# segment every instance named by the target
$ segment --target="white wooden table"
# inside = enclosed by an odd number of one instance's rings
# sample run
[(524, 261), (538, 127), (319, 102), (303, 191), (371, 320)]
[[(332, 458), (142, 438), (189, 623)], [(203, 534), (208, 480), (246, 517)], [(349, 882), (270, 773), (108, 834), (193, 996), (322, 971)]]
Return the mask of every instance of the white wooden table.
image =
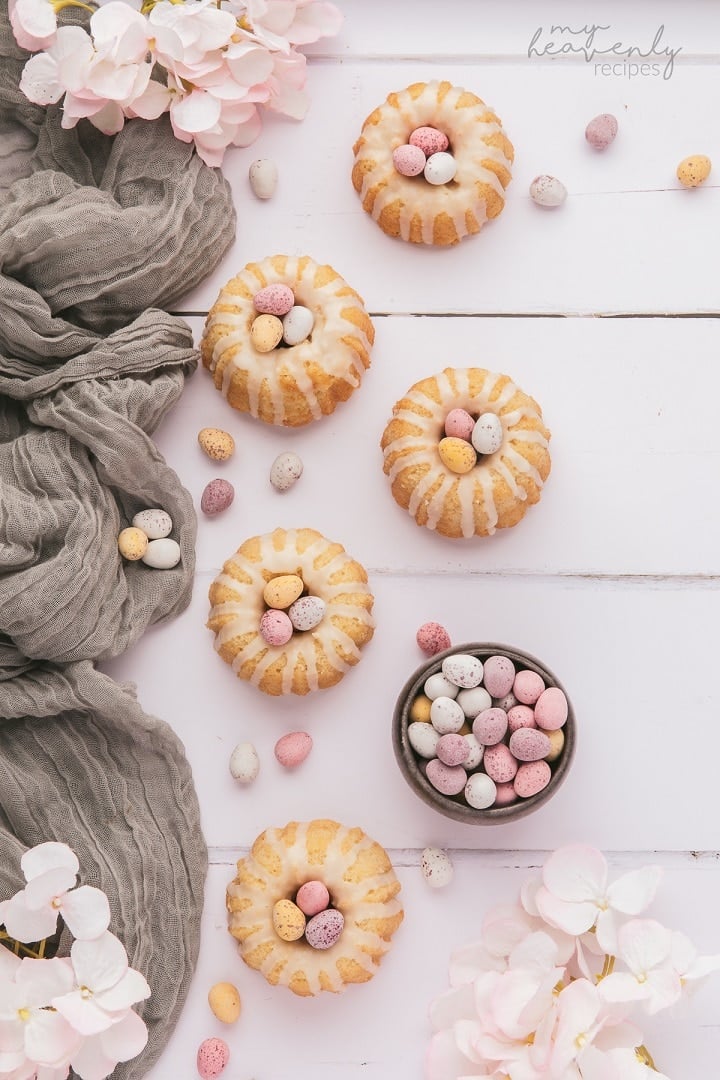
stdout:
[[(449, 950), (476, 934), (484, 909), (514, 898), (523, 876), (557, 845), (582, 839), (604, 849), (617, 869), (657, 861), (666, 869), (656, 915), (690, 934), (704, 952), (720, 952), (719, 682), (716, 637), (720, 564), (719, 295), (720, 187), (714, 175), (700, 191), (681, 190), (674, 178), (676, 163), (691, 152), (711, 155), (720, 174), (720, 8), (709, 1), (590, 5), (584, 2), (388, 3), (346, 0), (343, 36), (315, 47), (309, 75), (312, 108), (304, 123), (270, 122), (255, 147), (229, 152), (224, 170), (234, 186), (239, 221), (236, 245), (220, 267), (182, 306), (199, 337), (204, 315), (224, 282), (250, 260), (274, 253), (307, 254), (334, 265), (364, 297), (378, 332), (372, 366), (361, 389), (331, 417), (298, 433), (267, 428), (230, 409), (201, 370), (158, 435), (158, 443), (195, 497), (216, 474), (234, 481), (236, 502), (221, 518), (200, 520), (196, 590), (191, 608), (173, 624), (151, 631), (107, 671), (137, 683), (144, 708), (170, 721), (183, 739), (194, 770), (211, 858), (200, 962), (188, 1006), (151, 1080), (193, 1076), (196, 1047), (204, 1037), (220, 1033), (231, 1045), (230, 1080), (419, 1080), (428, 1036), (427, 1003), (445, 987)], [(455, 642), (497, 639), (535, 653), (559, 674), (573, 698), (579, 723), (579, 752), (567, 784), (544, 809), (517, 824), (489, 830), (455, 824), (426, 808), (406, 786), (391, 756), (390, 719), (398, 689), (421, 659), (413, 635), (429, 618), (446, 624)], [(264, 827), (317, 815), (360, 825), (388, 847), (402, 880), (407, 919), (372, 984), (308, 1001), (271, 987), (243, 965), (225, 928), (224, 891), (236, 860)], [(395, 505), (382, 472), (379, 438), (393, 403), (412, 382), (447, 365), (477, 364), (508, 373), (541, 403), (552, 434), (553, 471), (541, 502), (519, 527), (489, 540), (457, 543), (421, 530)], [(205, 623), (209, 582), (244, 538), (279, 526), (311, 526), (342, 543), (367, 566), (376, 598), (377, 634), (356, 669), (335, 689), (304, 699), (270, 700), (242, 681), (215, 655)], [(365, 116), (392, 90), (434, 76), (467, 86), (496, 107), (517, 150), (515, 173), (502, 219), (453, 250), (421, 250), (386, 238), (362, 210), (350, 183), (351, 147)], [(659, 1068), (678, 1080), (716, 1077), (720, 1043), (720, 979), (681, 1008), (646, 1027)], [(662, 23), (664, 48), (679, 49), (672, 75), (627, 76), (622, 56), (527, 58), (528, 45), (539, 27), (547, 44), (551, 24), (579, 27), (601, 20), (595, 48), (620, 43), (647, 51)], [(205, 1000), (210, 985), (220, 979), (237, 983), (245, 1005), (241, 1021), (229, 1031), (214, 1021)], [(431, 892), (418, 871), (420, 851), (429, 844), (451, 848), (457, 877), (446, 891)], [(283, 772), (271, 753), (279, 735), (301, 727), (312, 732), (315, 750), (295, 775)], [(540, 171), (559, 175), (571, 192), (564, 209), (545, 213), (530, 203), (527, 184)], [(229, 429), (239, 445), (235, 459), (220, 468), (201, 454), (195, 437), (203, 425)], [(233, 746), (254, 741), (263, 763), (259, 780), (248, 790), (234, 784), (226, 765)], [(281, 497), (268, 484), (269, 463), (284, 449), (296, 449), (306, 465), (301, 482)], [(275, 158), (281, 171), (278, 193), (268, 204), (254, 200), (247, 182), (248, 165), (258, 156)], [(607, 154), (592, 153), (582, 136), (588, 119), (605, 110), (618, 115), (621, 133)], [(610, 59), (618, 67), (608, 76), (595, 66)]]

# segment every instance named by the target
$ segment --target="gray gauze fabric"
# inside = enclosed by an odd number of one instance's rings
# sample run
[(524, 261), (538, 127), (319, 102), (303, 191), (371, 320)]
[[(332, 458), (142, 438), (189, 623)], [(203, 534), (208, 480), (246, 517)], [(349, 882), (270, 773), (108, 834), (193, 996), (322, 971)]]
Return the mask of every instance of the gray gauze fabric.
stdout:
[[(104, 888), (111, 902), (111, 926), (151, 985), (152, 997), (138, 1009), (150, 1028), (149, 1046), (139, 1058), (116, 1069), (114, 1078), (142, 1077), (160, 1054), (180, 1011), (196, 961), (207, 858), (191, 774), (180, 743), (166, 724), (144, 714), (130, 687), (121, 687), (95, 669), (95, 662), (115, 656), (137, 640), (149, 625), (171, 618), (189, 603), (194, 563), (195, 517), (190, 497), (155, 447), (151, 435), (178, 398), (198, 359), (188, 326), (156, 307), (170, 307), (217, 264), (233, 238), (235, 221), (230, 189), (218, 171), (207, 168), (188, 145), (175, 141), (167, 122), (133, 121), (112, 140), (85, 125), (63, 132), (58, 108), (38, 109), (17, 91), (25, 54), (14, 44), (4, 0), (0, 5), (0, 407), (0, 899), (22, 887), (19, 858), (25, 848), (51, 838), (69, 843), (79, 855), (82, 881)], [(139, 509), (160, 507), (170, 512), (182, 553), (180, 565), (166, 572), (122, 561), (116, 537)]]

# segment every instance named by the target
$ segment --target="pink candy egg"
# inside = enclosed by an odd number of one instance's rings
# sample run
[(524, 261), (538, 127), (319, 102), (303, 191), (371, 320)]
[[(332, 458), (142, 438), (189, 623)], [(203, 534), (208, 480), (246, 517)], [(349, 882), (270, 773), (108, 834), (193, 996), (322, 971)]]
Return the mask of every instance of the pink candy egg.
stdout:
[(443, 651), (451, 646), (451, 640), (448, 631), (441, 625), (436, 622), (427, 622), (418, 629), (416, 636), (416, 640), (419, 647), (426, 655), (431, 656)]
[(436, 747), (436, 754), (440, 761), (446, 765), (451, 766), (455, 766), (462, 765), (468, 757), (469, 753), (469, 747), (463, 735), (451, 733), (441, 736)]
[(514, 789), (517, 795), (523, 798), (531, 797), (544, 789), (549, 783), (551, 776), (551, 769), (546, 761), (535, 761), (522, 764), (518, 769), (514, 781)]
[(413, 177), (418, 175), (423, 172), (426, 164), (426, 156), (419, 147), (406, 144), (398, 147), (394, 150), (392, 155), (394, 167), (399, 174), (408, 177)]
[(473, 732), (479, 743), (485, 746), (492, 746), (501, 742), (506, 733), (508, 725), (507, 715), (503, 710), (494, 707), (484, 710), (478, 714), (473, 722)]
[(535, 708), (535, 720), (538, 727), (548, 731), (557, 730), (565, 725), (568, 715), (568, 704), (567, 699), (563, 691), (555, 687), (550, 687), (543, 692), (538, 699)]
[(232, 503), (234, 499), (234, 486), (228, 481), (220, 477), (209, 482), (203, 491), (201, 498), (201, 511), (208, 516), (214, 516), (226, 510)]
[(293, 627), (289, 617), (285, 611), (274, 609), (269, 609), (262, 616), (260, 622), (260, 633), (266, 643), (272, 646), (283, 646), (289, 641), (293, 633)]
[(446, 417), (444, 429), (446, 436), (459, 438), (469, 442), (475, 423), (471, 415), (465, 410), (461, 408), (455, 408), (450, 411)]
[(284, 768), (294, 768), (301, 764), (308, 756), (313, 746), (313, 740), (307, 732), (297, 731), (286, 734), (277, 741), (274, 749), (275, 757)]
[(426, 773), (428, 779), (434, 788), (442, 794), (447, 795), (457, 795), (463, 790), (467, 781), (467, 774), (463, 766), (448, 766), (437, 758), (428, 762)]
[(545, 689), (545, 684), (540, 675), (533, 671), (529, 670), (522, 670), (516, 674), (513, 686), (513, 692), (518, 700), (521, 704), (533, 705), (538, 699)]
[(416, 128), (409, 137), (409, 144), (421, 149), (426, 157), (436, 153), (446, 151), (449, 145), (449, 141), (446, 135), (438, 129), (428, 126)]
[(308, 921), (305, 931), (305, 937), (309, 945), (316, 949), (323, 950), (331, 948), (341, 936), (344, 926), (344, 918), (341, 912), (335, 909), (328, 909), (320, 912)]
[(323, 911), (328, 907), (330, 899), (328, 889), (322, 881), (313, 880), (301, 885), (296, 896), (295, 903), (307, 917), (311, 917)]
[(536, 728), (536, 724), (533, 709), (525, 705), (516, 705), (509, 710), (507, 714), (508, 718), (508, 728), (511, 733), (523, 728)]
[(292, 290), (287, 284), (277, 283), (266, 286), (253, 296), (253, 304), (257, 312), (263, 314), (269, 314), (281, 317), (288, 313), (295, 304), (295, 298)]
[(513, 780), (518, 770), (518, 763), (505, 743), (500, 743), (485, 749), (483, 760), (485, 771), (497, 784), (504, 784)]
[(512, 661), (507, 657), (500, 655), (488, 657), (484, 665), (484, 685), (493, 698), (502, 698), (512, 690), (516, 674), (515, 667)]
[(197, 1070), (202, 1080), (213, 1080), (221, 1075), (228, 1063), (230, 1054), (229, 1046), (221, 1038), (213, 1037), (203, 1041), (198, 1049), (197, 1058)]
[(511, 736), (509, 742), (509, 748), (512, 754), (519, 760), (525, 762), (537, 761), (546, 757), (551, 751), (551, 743), (547, 735), (536, 728), (526, 728), (517, 729)]
[(496, 791), (495, 806), (504, 806), (509, 805), (517, 801), (517, 795), (512, 782), (502, 783), (496, 785)]

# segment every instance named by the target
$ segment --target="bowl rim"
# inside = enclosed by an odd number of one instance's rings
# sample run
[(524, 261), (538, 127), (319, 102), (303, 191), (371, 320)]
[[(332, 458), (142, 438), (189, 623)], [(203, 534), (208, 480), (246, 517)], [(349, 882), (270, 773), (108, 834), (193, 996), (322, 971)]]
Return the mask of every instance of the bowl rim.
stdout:
[[(465, 642), (451, 647), (430, 657), (418, 666), (414, 672), (406, 681), (396, 701), (392, 721), (392, 740), (396, 761), (405, 780), (419, 798), (443, 815), (466, 824), (479, 825), (494, 825), (510, 823), (531, 813), (546, 803), (556, 792), (566, 778), (576, 752), (577, 728), (573, 705), (563, 685), (551, 669), (534, 655), (516, 647), (494, 642)], [(409, 707), (429, 676), (440, 671), (444, 658), (460, 653), (473, 655), (484, 661), (492, 655), (501, 654), (528, 670), (533, 670), (543, 678), (547, 687), (555, 687), (563, 691), (568, 703), (568, 718), (564, 726), (565, 742), (562, 753), (547, 786), (535, 795), (504, 807), (492, 807), (482, 810), (473, 808), (439, 792), (432, 786), (420, 768), (417, 756), (411, 746), (407, 735)]]

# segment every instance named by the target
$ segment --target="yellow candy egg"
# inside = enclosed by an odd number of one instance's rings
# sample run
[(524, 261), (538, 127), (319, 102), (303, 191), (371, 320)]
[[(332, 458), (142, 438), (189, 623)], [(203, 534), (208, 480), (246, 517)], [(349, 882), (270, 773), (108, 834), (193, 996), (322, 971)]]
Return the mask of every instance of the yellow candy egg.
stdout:
[(288, 942), (299, 940), (304, 935), (306, 923), (306, 917), (297, 905), (288, 899), (280, 899), (273, 906), (273, 924), (276, 932), (281, 939)]
[(564, 747), (565, 737), (563, 729), (558, 729), (545, 732), (550, 742), (551, 747), (550, 752), (546, 755), (545, 760), (549, 762), (553, 762), (559, 758), (562, 753)]
[(467, 735), (472, 733), (472, 728), (468, 722), (466, 721), (459, 730), (458, 734), (463, 735), (461, 736)]
[(429, 698), (421, 694), (416, 697), (412, 703), (409, 715), (411, 721), (420, 722), (430, 722), (431, 707), (432, 703)]
[(476, 452), (472, 445), (464, 440), (454, 437), (447, 437), (442, 439), (438, 445), (438, 452), (442, 462), (453, 472), (459, 474), (466, 474), (475, 466), (477, 459)]
[(238, 990), (232, 983), (222, 982), (214, 985), (208, 993), (208, 1003), (214, 1015), (222, 1024), (233, 1024), (238, 1020), (241, 1010), (241, 1000)]
[(141, 559), (146, 552), (148, 545), (148, 537), (141, 529), (133, 527), (129, 527), (122, 530), (118, 537), (118, 546), (121, 556), (129, 561), (137, 561)]
[(212, 428), (203, 428), (198, 435), (198, 442), (201, 448), (207, 456), (214, 460), (221, 461), (226, 461), (232, 456), (235, 450), (235, 443), (232, 435), (220, 429)]
[(266, 585), (263, 592), (263, 598), (268, 607), (283, 610), (290, 607), (300, 596), (304, 589), (303, 579), (296, 575), (283, 575), (271, 579)]
[(256, 351), (263, 353), (270, 352), (279, 344), (283, 335), (283, 323), (278, 317), (268, 314), (261, 314), (253, 321), (251, 329), (251, 339)]
[(696, 187), (702, 184), (709, 177), (712, 167), (710, 158), (704, 155), (693, 155), (681, 161), (677, 168), (677, 177), (681, 184), (686, 187)]

